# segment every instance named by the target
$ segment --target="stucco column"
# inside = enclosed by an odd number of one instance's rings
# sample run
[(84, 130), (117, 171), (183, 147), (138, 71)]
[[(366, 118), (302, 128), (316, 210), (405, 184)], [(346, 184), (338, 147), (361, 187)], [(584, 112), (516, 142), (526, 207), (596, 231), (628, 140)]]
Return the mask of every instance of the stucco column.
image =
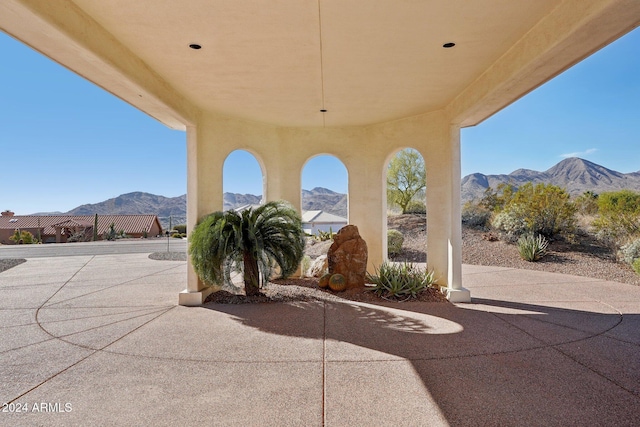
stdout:
[(427, 261), (430, 268), (435, 270), (440, 284), (448, 299), (453, 302), (470, 302), (471, 298), (468, 290), (462, 287), (461, 226), (460, 187), (461, 183), (460, 150), (460, 132), (458, 126), (451, 126), (447, 135), (436, 141), (432, 141), (431, 149), (428, 154), (427, 169), (427, 244), (428, 250)]
[(294, 143), (299, 141), (277, 140), (277, 144), (273, 144), (270, 148), (270, 152), (265, 153), (266, 182), (265, 193), (267, 201), (284, 200), (290, 202), (297, 211), (301, 214), (301, 178), (302, 160), (298, 158), (295, 154), (299, 154), (297, 149), (291, 147)]
[[(209, 213), (223, 209), (222, 173), (223, 164), (226, 153), (215, 149), (213, 136), (204, 129), (189, 126), (187, 130), (187, 233), (191, 232), (200, 218)], [(187, 288), (179, 294), (179, 304), (189, 306), (199, 306), (214, 289), (204, 285), (197, 276), (189, 258), (187, 268)]]
[[(349, 188), (348, 192), (349, 214), (348, 222), (357, 226), (361, 237), (367, 242), (368, 256), (367, 270), (371, 273), (386, 259), (386, 250), (383, 237), (387, 229), (385, 221), (386, 208), (385, 204), (386, 182), (382, 157), (374, 152), (368, 154), (361, 152), (357, 152), (348, 158), (346, 163), (349, 173)], [(361, 147), (366, 150), (366, 141), (363, 141)]]

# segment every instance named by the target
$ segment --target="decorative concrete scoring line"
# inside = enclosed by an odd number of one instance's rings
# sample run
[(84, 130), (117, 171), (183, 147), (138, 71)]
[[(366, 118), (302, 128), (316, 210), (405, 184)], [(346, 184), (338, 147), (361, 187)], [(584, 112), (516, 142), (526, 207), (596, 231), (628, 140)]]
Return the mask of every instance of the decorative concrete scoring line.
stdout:
[[(623, 315), (620, 311), (609, 305), (614, 310), (618, 312), (619, 318), (617, 323), (604, 331), (582, 338), (555, 344), (551, 344), (541, 347), (544, 348), (549, 348), (554, 350), (581, 366), (602, 378), (610, 382), (625, 391), (636, 397), (640, 397), (639, 393), (633, 390), (627, 388), (623, 385), (599, 371), (559, 348), (560, 346), (585, 341), (600, 336), (606, 336), (605, 334), (617, 327), (623, 321)], [(489, 313), (497, 317), (504, 322), (519, 330), (523, 333), (529, 336), (535, 340), (544, 343), (541, 339), (531, 334), (525, 330), (493, 313)], [(583, 331), (581, 332), (590, 333), (587, 331)], [(557, 326), (564, 326), (562, 325), (556, 325)]]
[[(47, 309), (55, 305), (56, 305), (84, 297), (90, 295), (101, 292), (120, 286), (134, 282), (139, 280), (157, 275), (157, 274), (167, 272), (167, 271), (181, 267), (182, 266), (174, 266), (163, 270), (158, 271), (135, 278), (99, 289), (80, 295), (63, 300), (57, 301), (47, 305)], [(48, 302), (55, 294), (46, 301)], [(68, 282), (67, 282), (62, 286), (64, 287)]]

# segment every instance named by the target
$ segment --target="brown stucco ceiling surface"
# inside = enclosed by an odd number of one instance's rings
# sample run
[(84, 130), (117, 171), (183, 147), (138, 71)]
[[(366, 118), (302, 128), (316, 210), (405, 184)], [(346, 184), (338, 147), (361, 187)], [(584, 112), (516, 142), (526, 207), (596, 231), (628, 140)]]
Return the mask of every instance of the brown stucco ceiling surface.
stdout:
[[(187, 117), (184, 106), (280, 126), (357, 126), (385, 122), (455, 106), (453, 114), (461, 114), (486, 98), (498, 109), (588, 54), (626, 32), (640, 21), (640, 8), (635, 0), (314, 0), (60, 0), (45, 3), (34, 0), (7, 0), (5, 7), (19, 20), (32, 11), (39, 20), (28, 19), (30, 27), (47, 21), (76, 43), (79, 55), (63, 54), (64, 46), (41, 38), (51, 32), (47, 27), (34, 36), (17, 24), (0, 20), (6, 31), (163, 121), (171, 124), (148, 98), (156, 98)], [(81, 64), (83, 53), (87, 63), (101, 61), (119, 71), (116, 77)], [(130, 86), (113, 83), (121, 74), (133, 81)], [(488, 108), (466, 124), (473, 124), (491, 112)], [(522, 80), (517, 86), (503, 85), (500, 79)], [(500, 89), (484, 95), (479, 85)], [(526, 82), (526, 73), (536, 71), (540, 74)], [(193, 42), (203, 46), (197, 51), (188, 47)], [(455, 42), (455, 48), (442, 48), (446, 42)]]

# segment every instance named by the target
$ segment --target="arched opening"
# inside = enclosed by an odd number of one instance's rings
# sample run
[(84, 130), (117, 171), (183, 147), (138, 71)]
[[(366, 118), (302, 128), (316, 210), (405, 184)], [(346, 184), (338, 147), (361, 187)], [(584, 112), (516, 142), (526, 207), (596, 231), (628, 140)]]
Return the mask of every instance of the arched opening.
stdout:
[(245, 150), (235, 150), (229, 154), (225, 160), (223, 168), (223, 210), (230, 210), (231, 209), (242, 210), (246, 208), (256, 206), (264, 202), (264, 169), (255, 155)]
[(426, 203), (426, 171), (424, 159), (416, 149), (406, 148), (397, 151), (390, 156), (385, 164), (386, 180), (386, 194), (387, 206), (385, 222), (387, 226), (387, 231), (383, 236), (386, 242), (387, 260), (425, 263), (427, 258), (426, 247), (427, 218)]
[(342, 162), (333, 155), (318, 155), (308, 160), (303, 168), (301, 177), (302, 191), (301, 199), (302, 203), (303, 230), (308, 234), (317, 236), (321, 233), (334, 233), (348, 223), (348, 171)]

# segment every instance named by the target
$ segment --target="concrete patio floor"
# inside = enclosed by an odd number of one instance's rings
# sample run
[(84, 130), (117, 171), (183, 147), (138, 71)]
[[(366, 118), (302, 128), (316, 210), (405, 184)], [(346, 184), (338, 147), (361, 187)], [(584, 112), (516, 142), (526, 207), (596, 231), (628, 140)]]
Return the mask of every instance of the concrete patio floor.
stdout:
[(186, 262), (152, 261), (144, 254), (34, 258), (0, 274), (0, 402), (7, 402), (0, 413), (0, 426), (148, 425), (161, 426), (213, 425), (230, 426), (582, 426), (587, 425), (640, 426), (640, 287), (574, 276), (492, 267), (464, 266), (464, 282), (474, 298), (471, 304), (426, 303), (370, 304), (348, 302), (310, 302), (188, 308), (177, 305), (178, 292), (185, 288)]

